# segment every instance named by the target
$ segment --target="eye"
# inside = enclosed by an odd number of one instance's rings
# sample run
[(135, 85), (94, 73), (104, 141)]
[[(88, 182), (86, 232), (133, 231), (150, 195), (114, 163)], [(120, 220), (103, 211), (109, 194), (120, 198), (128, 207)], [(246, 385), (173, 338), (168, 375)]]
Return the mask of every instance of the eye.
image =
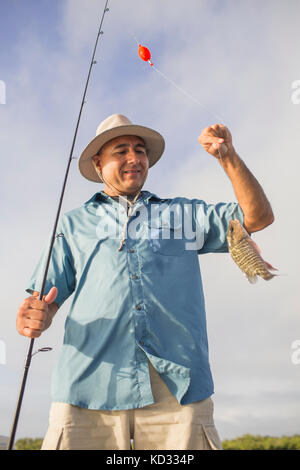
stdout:
[(126, 150), (121, 150), (115, 153), (115, 155), (117, 155), (122, 156), (126, 154)]

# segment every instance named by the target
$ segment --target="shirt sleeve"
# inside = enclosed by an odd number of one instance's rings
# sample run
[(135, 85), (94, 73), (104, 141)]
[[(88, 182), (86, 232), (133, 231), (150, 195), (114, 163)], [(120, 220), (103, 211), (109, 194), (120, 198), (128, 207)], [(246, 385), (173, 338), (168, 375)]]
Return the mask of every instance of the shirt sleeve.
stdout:
[[(49, 290), (54, 286), (59, 290), (55, 301), (58, 305), (60, 307), (67, 298), (72, 294), (75, 289), (76, 279), (73, 259), (67, 240), (67, 236), (64, 231), (63, 226), (59, 223), (57, 230), (50, 260), (44, 291), (44, 295), (48, 294)], [(41, 291), (42, 284), (50, 245), (50, 236), (49, 239), (45, 245), (39, 260), (30, 279), (26, 292), (32, 294), (32, 291)]]
[(234, 202), (226, 203), (208, 204), (203, 201), (199, 201), (196, 205), (196, 230), (199, 231), (199, 239), (201, 239), (201, 247), (197, 250), (198, 254), (213, 253), (228, 253), (228, 246), (226, 237), (230, 220), (238, 219), (243, 226), (244, 220), (244, 214), (239, 204)]

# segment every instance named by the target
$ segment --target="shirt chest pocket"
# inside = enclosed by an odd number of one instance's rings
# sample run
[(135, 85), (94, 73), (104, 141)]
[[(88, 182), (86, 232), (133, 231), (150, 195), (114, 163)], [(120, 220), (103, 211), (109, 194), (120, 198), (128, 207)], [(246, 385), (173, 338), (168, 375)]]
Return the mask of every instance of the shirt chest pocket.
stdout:
[(154, 253), (163, 255), (168, 256), (182, 256), (185, 252), (185, 241), (183, 238), (182, 228), (181, 224), (175, 224), (171, 222), (163, 222), (153, 220), (147, 223), (148, 238), (149, 244), (151, 248)]

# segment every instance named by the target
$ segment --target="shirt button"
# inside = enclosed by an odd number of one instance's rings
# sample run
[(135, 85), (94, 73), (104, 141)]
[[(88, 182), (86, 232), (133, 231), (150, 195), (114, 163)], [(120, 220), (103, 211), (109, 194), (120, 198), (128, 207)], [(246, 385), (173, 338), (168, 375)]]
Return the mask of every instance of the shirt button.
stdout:
[(142, 308), (140, 304), (137, 304), (136, 306), (136, 310), (141, 310)]
[(135, 250), (134, 249), (130, 249), (129, 251), (130, 253), (134, 253)]

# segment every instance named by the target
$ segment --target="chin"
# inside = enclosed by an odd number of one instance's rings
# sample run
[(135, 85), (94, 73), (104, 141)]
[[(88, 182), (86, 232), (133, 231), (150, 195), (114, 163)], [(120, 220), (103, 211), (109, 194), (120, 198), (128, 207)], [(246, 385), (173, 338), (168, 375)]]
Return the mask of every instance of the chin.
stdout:
[(124, 188), (124, 192), (126, 192), (130, 194), (131, 193), (135, 193), (141, 190), (142, 188), (142, 186), (132, 186), (134, 187), (129, 187), (125, 189)]
[(132, 192), (135, 191), (136, 191), (140, 190), (143, 186), (144, 182), (142, 183), (132, 182), (132, 184), (130, 184), (124, 185), (124, 189)]

